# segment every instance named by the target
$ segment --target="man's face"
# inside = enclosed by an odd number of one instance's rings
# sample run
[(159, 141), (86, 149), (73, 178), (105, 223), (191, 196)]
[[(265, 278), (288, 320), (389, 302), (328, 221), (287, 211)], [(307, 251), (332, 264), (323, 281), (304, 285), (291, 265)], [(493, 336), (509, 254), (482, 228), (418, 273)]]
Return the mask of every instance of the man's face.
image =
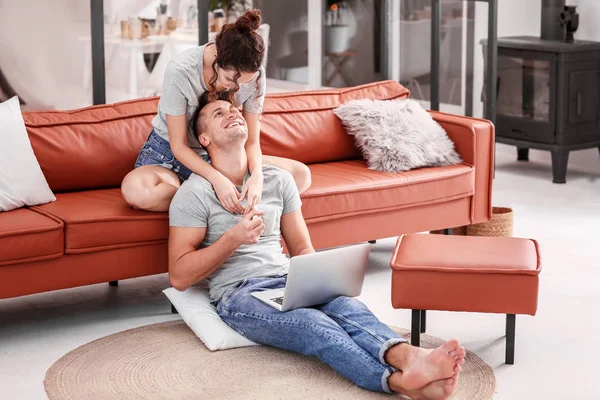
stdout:
[(200, 143), (208, 149), (211, 145), (220, 148), (227, 148), (232, 144), (246, 141), (248, 134), (246, 122), (238, 109), (233, 105), (226, 101), (218, 100), (210, 103), (203, 108), (200, 114), (198, 126), (200, 133), (199, 137)]

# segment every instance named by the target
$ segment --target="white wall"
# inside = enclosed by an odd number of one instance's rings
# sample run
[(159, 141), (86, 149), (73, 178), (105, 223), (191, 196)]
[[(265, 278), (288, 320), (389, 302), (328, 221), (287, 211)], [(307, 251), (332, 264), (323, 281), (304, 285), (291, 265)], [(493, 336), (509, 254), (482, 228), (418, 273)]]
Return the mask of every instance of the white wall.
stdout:
[(575, 35), (575, 39), (585, 40), (600, 41), (600, 25), (598, 22), (600, 19), (600, 1), (596, 0), (567, 0), (567, 4), (577, 5), (577, 9), (580, 16), (579, 27)]

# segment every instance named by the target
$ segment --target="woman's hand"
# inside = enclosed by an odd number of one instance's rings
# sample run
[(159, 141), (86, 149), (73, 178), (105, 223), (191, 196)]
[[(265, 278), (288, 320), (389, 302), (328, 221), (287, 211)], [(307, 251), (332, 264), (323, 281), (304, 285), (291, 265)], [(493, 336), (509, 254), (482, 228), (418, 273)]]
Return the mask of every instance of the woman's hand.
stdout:
[(215, 182), (211, 182), (218, 198), (222, 206), (229, 212), (233, 214), (237, 213), (238, 214), (244, 213), (244, 209), (240, 203), (242, 198), (235, 185), (226, 177), (219, 173)]
[(246, 182), (245, 186), (242, 193), (240, 197), (240, 201), (247, 197), (247, 203), (244, 212), (245, 215), (255, 208), (253, 207), (260, 204), (262, 196), (263, 182), (264, 177), (261, 170), (258, 172), (254, 172), (251, 176)]

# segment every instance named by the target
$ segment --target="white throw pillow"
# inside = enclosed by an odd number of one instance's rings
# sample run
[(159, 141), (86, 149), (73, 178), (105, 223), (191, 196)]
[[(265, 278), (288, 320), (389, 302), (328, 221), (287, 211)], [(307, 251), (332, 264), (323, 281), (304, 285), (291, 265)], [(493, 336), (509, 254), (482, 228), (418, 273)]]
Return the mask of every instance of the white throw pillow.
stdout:
[(21, 112), (18, 98), (16, 96), (0, 104), (0, 211), (8, 211), (28, 205), (38, 205), (57, 200), (49, 187), (34, 153), (29, 139)]
[(370, 169), (379, 171), (395, 173), (423, 167), (445, 166), (461, 163), (461, 158), (454, 148), (454, 144), (448, 137), (445, 131), (417, 101), (409, 99), (386, 101), (364, 99), (351, 101), (335, 109), (334, 113), (340, 118), (348, 133), (354, 136), (357, 146), (361, 151)]
[(174, 288), (168, 288), (163, 291), (177, 310), (184, 321), (201, 340), (209, 350), (213, 351), (241, 347), (253, 346), (257, 344), (244, 337), (227, 325), (218, 314), (216, 307), (212, 305), (207, 289), (199, 286), (193, 286), (182, 292)]

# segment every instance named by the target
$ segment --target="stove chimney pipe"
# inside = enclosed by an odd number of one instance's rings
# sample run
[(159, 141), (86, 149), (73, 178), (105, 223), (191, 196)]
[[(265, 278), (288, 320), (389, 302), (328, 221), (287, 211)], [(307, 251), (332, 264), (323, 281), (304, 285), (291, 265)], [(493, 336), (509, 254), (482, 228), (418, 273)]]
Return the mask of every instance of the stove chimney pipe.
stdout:
[(546, 40), (553, 40), (564, 41), (564, 30), (561, 24), (561, 13), (564, 9), (565, 5), (565, 0), (542, 0), (541, 25), (541, 39)]

